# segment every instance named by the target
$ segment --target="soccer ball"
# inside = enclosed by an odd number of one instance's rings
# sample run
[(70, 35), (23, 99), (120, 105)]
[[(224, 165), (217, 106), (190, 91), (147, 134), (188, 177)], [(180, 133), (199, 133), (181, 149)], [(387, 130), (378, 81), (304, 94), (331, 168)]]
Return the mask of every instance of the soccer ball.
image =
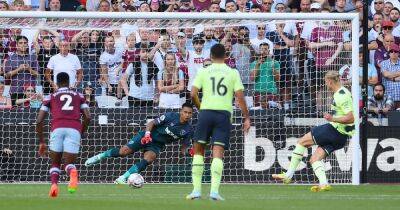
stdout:
[(140, 174), (136, 173), (132, 174), (131, 174), (128, 178), (127, 182), (130, 187), (136, 188), (140, 188), (142, 187), (144, 183), (144, 179)]

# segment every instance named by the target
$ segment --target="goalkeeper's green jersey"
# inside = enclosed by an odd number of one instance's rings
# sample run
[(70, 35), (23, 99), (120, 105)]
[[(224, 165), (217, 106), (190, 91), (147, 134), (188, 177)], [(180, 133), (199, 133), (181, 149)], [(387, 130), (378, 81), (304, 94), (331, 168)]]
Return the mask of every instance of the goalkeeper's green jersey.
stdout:
[(239, 90), (243, 90), (244, 88), (239, 75), (238, 71), (229, 67), (223, 63), (214, 63), (206, 68), (201, 68), (198, 72), (193, 84), (193, 86), (197, 87), (198, 89), (202, 89), (202, 97), (200, 110), (221, 110), (228, 111), (232, 113), (232, 105), (234, 93)]
[[(350, 92), (347, 88), (343, 87), (342, 86), (339, 90), (334, 93), (333, 98), (333, 102), (331, 106), (331, 109), (333, 113), (333, 117), (342, 117), (346, 115), (350, 112), (353, 112), (353, 105), (352, 96)], [(330, 122), (331, 125), (339, 132), (346, 135), (351, 136), (353, 135), (355, 131), (355, 127), (354, 123), (352, 124), (343, 124), (334, 122)]]

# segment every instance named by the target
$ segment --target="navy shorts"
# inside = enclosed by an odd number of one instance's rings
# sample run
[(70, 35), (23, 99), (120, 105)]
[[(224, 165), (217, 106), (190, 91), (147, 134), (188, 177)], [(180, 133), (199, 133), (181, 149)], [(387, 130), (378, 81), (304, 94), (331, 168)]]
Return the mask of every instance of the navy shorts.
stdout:
[(156, 142), (154, 142), (154, 138), (152, 142), (143, 145), (140, 140), (144, 137), (145, 133), (146, 132), (141, 131), (131, 139), (126, 146), (133, 150), (134, 152), (139, 151), (144, 151), (144, 152), (148, 151), (152, 151), (158, 156), (161, 151), (164, 147), (164, 144)]
[(229, 148), (229, 143), (231, 128), (232, 127), (231, 122), (231, 113), (227, 111), (211, 110), (200, 110), (196, 127), (194, 134), (194, 141), (203, 144), (222, 145), (225, 149)]
[(328, 123), (323, 125), (317, 126), (311, 129), (311, 133), (314, 143), (324, 149), (327, 154), (328, 155), (329, 155), (336, 150), (343, 148), (346, 144), (349, 137), (349, 136), (342, 134), (335, 129), (330, 123)]

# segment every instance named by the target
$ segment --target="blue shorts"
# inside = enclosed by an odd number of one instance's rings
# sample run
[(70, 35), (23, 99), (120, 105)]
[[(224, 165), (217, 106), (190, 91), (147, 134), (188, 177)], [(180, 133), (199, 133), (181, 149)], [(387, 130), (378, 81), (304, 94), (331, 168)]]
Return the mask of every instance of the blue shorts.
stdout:
[(49, 148), (51, 151), (58, 152), (58, 153), (65, 152), (73, 154), (78, 154), (79, 152), (81, 135), (79, 131), (75, 129), (71, 128), (57, 128), (50, 133)]
[(327, 154), (328, 155), (329, 155), (336, 150), (343, 148), (346, 144), (349, 137), (349, 136), (342, 134), (335, 129), (330, 123), (328, 123), (323, 125), (317, 126), (311, 129), (311, 133), (314, 143), (324, 149)]
[(232, 128), (231, 119), (231, 113), (227, 111), (209, 110), (200, 110), (196, 127), (194, 134), (194, 141), (201, 144), (205, 144), (220, 145), (224, 147), (225, 149), (229, 148), (230, 133)]
[(152, 151), (158, 156), (162, 149), (164, 148), (164, 144), (162, 143), (156, 142), (155, 143), (154, 138), (152, 142), (143, 145), (140, 140), (144, 137), (145, 133), (146, 132), (141, 131), (131, 139), (126, 146), (133, 150), (134, 152), (139, 151)]

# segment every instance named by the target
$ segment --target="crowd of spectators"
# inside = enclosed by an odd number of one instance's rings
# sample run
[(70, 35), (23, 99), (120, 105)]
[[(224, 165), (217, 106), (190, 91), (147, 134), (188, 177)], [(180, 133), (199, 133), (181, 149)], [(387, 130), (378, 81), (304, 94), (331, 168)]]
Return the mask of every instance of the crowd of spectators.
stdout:
[[(325, 21), (274, 21), (236, 26), (224, 26), (193, 25), (192, 27), (182, 28), (119, 30), (80, 30), (44, 28), (39, 30), (12, 28), (0, 28), (0, 64), (0, 108), (23, 107), (39, 107), (43, 96), (51, 93), (58, 88), (54, 81), (55, 76), (60, 72), (67, 72), (70, 76), (70, 86), (84, 94), (87, 101), (93, 106), (101, 106), (106, 99), (113, 98), (116, 106), (147, 107), (157, 106), (169, 108), (179, 107), (182, 102), (189, 99), (190, 88), (199, 69), (210, 64), (210, 47), (217, 43), (223, 43), (226, 49), (226, 64), (238, 70), (246, 89), (247, 100), (251, 106), (262, 109), (281, 108), (288, 110), (296, 106), (307, 106), (302, 101), (310, 101), (309, 106), (323, 105), (323, 72), (333, 69), (340, 71), (344, 84), (349, 85), (351, 58), (351, 26), (349, 22), (341, 21)], [(363, 1), (359, 0), (146, 0), (0, 0), (0, 11), (72, 11), (83, 12), (87, 11), (108, 12), (216, 12), (239, 13), (329, 13), (340, 13), (357, 12), (363, 20)], [(368, 68), (369, 101), (371, 113), (381, 113), (371, 101), (377, 100), (374, 87), (383, 87), (386, 98), (390, 99), (392, 105), (381, 108), (393, 110), (400, 107), (400, 72), (399, 49), (400, 39), (399, 0), (371, 0), (369, 4), (369, 31), (364, 33), (360, 27), (360, 42), (364, 34), (368, 36), (369, 63)], [(99, 24), (108, 24), (109, 20), (96, 20)], [(364, 63), (360, 62), (360, 76)], [(360, 61), (363, 55), (361, 46)], [(8, 87), (7, 95), (4, 88)]]

